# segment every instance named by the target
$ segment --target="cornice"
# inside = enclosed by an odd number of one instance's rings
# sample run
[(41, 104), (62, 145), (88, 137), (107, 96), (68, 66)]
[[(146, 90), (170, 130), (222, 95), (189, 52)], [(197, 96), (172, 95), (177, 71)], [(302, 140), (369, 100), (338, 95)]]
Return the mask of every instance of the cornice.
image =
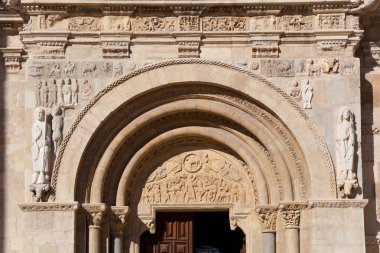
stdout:
[(140, 12), (170, 12), (179, 15), (199, 15), (206, 12), (235, 13), (239, 13), (243, 15), (269, 15), (267, 14), (277, 15), (288, 12), (298, 13), (303, 12), (321, 13), (324, 12), (349, 12), (350, 9), (356, 8), (360, 5), (356, 2), (344, 0), (326, 1), (318, 0), (301, 2), (297, 0), (291, 0), (287, 1), (281, 0), (273, 0), (264, 2), (260, 0), (239, 0), (232, 3), (228, 0), (208, 0), (195, 2), (188, 0), (181, 1), (177, 0), (134, 0), (126, 2), (122, 2), (119, 0), (96, 0), (89, 2), (78, 0), (59, 1), (53, 3), (49, 0), (24, 0), (21, 4), (25, 12), (31, 15), (46, 14), (59, 14), (90, 13), (93, 15), (103, 15), (107, 14), (118, 15), (122, 15)]

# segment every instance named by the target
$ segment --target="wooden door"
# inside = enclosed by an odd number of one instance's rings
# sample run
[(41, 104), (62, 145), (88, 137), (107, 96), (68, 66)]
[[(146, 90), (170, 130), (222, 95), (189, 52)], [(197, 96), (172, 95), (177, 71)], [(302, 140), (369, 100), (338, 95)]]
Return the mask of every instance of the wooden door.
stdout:
[(192, 213), (158, 213), (156, 219), (156, 233), (153, 235), (145, 233), (141, 238), (140, 247), (140, 253), (193, 253), (193, 242), (192, 238), (193, 230), (193, 220), (192, 222), (193, 217)]

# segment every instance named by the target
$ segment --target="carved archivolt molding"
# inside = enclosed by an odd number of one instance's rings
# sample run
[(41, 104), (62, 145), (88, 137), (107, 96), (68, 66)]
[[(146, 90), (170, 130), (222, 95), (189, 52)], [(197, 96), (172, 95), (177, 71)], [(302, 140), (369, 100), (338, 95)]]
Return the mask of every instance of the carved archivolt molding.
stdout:
[(59, 170), (64, 152), (71, 137), (79, 124), (83, 118), (96, 102), (105, 95), (116, 87), (130, 79), (141, 74), (149, 71), (167, 66), (183, 64), (193, 64), (212, 65), (239, 72), (255, 78), (261, 81), (283, 96), (286, 101), (298, 111), (299, 115), (306, 123), (313, 133), (324, 156), (324, 165), (329, 174), (330, 182), (330, 190), (332, 195), (335, 196), (336, 192), (334, 168), (326, 145), (318, 130), (312, 121), (300, 106), (290, 97), (284, 91), (267, 80), (246, 69), (233, 65), (216, 61), (212, 61), (200, 59), (179, 59), (177, 60), (172, 60), (146, 66), (134, 71), (111, 84), (96, 95), (84, 108), (78, 115), (76, 119), (66, 135), (58, 151), (56, 160), (54, 166), (52, 177), (52, 182), (51, 182), (53, 190), (56, 190), (58, 175), (58, 170)]
[(221, 155), (212, 150), (197, 151), (185, 152), (170, 159), (157, 168), (148, 178), (142, 191), (142, 195), (140, 201), (141, 204), (159, 204), (166, 203), (170, 204), (177, 203), (242, 203), (246, 202), (246, 190), (244, 186), (243, 179), (236, 165)]

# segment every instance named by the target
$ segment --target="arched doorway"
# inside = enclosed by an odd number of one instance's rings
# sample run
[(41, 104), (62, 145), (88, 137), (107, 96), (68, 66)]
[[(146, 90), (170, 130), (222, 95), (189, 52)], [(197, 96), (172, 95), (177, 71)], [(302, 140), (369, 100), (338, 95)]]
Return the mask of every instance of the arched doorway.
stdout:
[[(90, 218), (84, 229), (88, 228), (89, 240), (96, 237), (97, 242), (89, 244), (90, 252), (107, 251), (107, 242), (115, 237), (126, 252), (139, 253), (141, 234), (148, 230), (153, 234), (156, 230), (156, 214), (160, 212), (198, 212), (228, 210), (230, 223), (233, 228), (239, 227), (245, 234), (247, 252), (262, 251), (264, 238), (275, 244), (274, 236), (261, 235), (262, 231), (274, 233), (279, 229), (280, 240), (285, 241), (285, 228), (298, 229), (300, 210), (306, 207), (305, 201), (311, 198), (336, 198), (336, 187), (333, 167), (327, 148), (313, 123), (298, 105), (276, 86), (248, 71), (226, 64), (195, 59), (170, 61), (142, 68), (117, 81), (96, 96), (77, 118), (62, 144), (57, 156), (52, 178), (52, 184), (56, 201), (74, 199), (82, 203)], [(290, 223), (276, 221), (280, 210), (296, 216)], [(101, 231), (95, 229), (106, 226)], [(107, 214), (110, 209), (112, 218)], [(308, 145), (311, 141), (317, 145)]]
[(153, 235), (146, 231), (141, 235), (140, 244), (140, 253), (151, 253), (156, 252), (163, 253), (167, 252), (180, 253), (245, 253), (245, 236), (240, 228), (236, 228), (234, 231), (230, 228), (228, 212), (178, 212), (174, 213), (157, 213), (157, 231)]

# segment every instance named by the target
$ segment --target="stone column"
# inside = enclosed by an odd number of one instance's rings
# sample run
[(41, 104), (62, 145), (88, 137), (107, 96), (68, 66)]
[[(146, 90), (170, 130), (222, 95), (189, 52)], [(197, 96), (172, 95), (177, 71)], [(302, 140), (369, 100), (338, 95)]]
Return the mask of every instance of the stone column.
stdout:
[(274, 206), (258, 206), (256, 209), (261, 226), (262, 230), (263, 244), (263, 252), (266, 253), (275, 253), (276, 251), (276, 221), (278, 208)]
[(107, 209), (105, 204), (82, 204), (83, 208), (86, 210), (89, 223), (89, 253), (99, 253), (101, 252), (101, 248), (100, 244), (101, 240), (101, 226)]
[(126, 223), (126, 221), (129, 211), (129, 207), (111, 207), (113, 214), (111, 221), (112, 234), (111, 236), (113, 253), (122, 253), (123, 251), (123, 243), (124, 231)]
[(301, 210), (307, 207), (307, 203), (282, 203), (279, 208), (280, 209), (280, 213), (285, 223), (285, 231), (286, 249), (286, 253), (300, 253), (300, 245), (299, 230), (300, 222)]

